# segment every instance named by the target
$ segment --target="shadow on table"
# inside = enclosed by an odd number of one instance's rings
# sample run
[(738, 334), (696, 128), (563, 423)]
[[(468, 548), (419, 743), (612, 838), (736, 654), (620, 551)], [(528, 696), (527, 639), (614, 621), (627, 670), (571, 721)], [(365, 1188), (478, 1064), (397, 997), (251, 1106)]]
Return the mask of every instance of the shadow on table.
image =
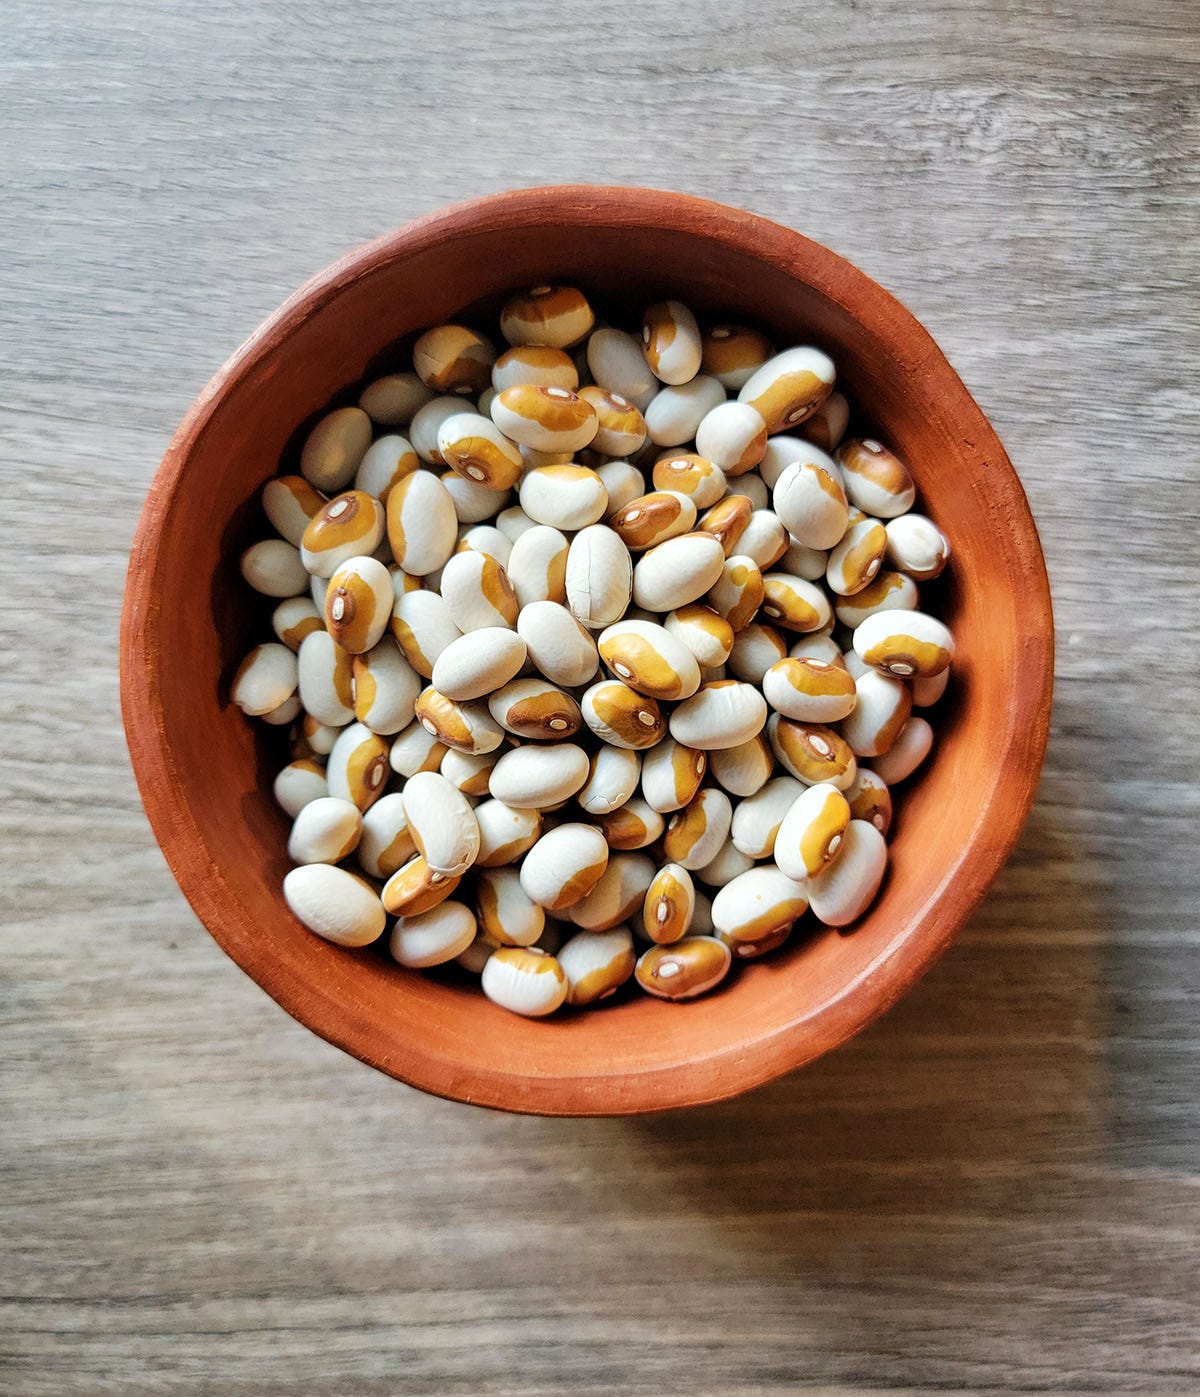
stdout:
[[(1109, 1110), (1102, 1053), (1110, 1013), (1102, 992), (1102, 942), (1111, 929), (1109, 906), (1096, 887), (1097, 849), (1080, 814), (1097, 800), (1082, 773), (1056, 770), (1051, 760), (1018, 850), (963, 936), (934, 970), (885, 1017), (840, 1050), (775, 1083), (725, 1104), (618, 1123), (628, 1136), (630, 1170), (653, 1184), (655, 1197), (689, 1199), (689, 1211), (753, 1251), (760, 1265), (790, 1266), (834, 1249), (844, 1256), (862, 1241), (874, 1252), (930, 1244), (920, 1221), (963, 1211), (981, 1220), (992, 1212), (1035, 1212), (1044, 1205), (1025, 1179), (1101, 1160), (1107, 1149)], [(622, 1177), (610, 1187), (625, 1190), (632, 1181)]]

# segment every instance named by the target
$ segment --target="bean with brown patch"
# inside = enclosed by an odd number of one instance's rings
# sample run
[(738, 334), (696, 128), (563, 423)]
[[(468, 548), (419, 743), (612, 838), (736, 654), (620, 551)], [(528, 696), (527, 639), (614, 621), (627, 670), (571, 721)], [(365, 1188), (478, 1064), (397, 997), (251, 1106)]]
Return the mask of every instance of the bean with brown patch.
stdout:
[(383, 735), (391, 735), (400, 731), (412, 721), (415, 713), (415, 701), (421, 688), (420, 679), (404, 657), (392, 636), (385, 636), (367, 653), (354, 655), (352, 665), (355, 717), (374, 732)]
[(912, 704), (911, 691), (902, 680), (869, 668), (855, 679), (856, 702), (853, 711), (842, 720), (841, 733), (857, 758), (877, 758), (890, 750), (910, 716)]
[(836, 453), (836, 459), (841, 467), (847, 496), (854, 505), (877, 518), (890, 519), (903, 515), (910, 509), (915, 499), (915, 485), (907, 467), (901, 459), (875, 439), (857, 438), (842, 443)]
[(763, 603), (765, 592), (764, 578), (758, 564), (748, 555), (738, 554), (724, 560), (720, 575), (707, 593), (706, 602), (726, 620), (735, 635), (750, 625)]
[(572, 696), (541, 678), (513, 679), (491, 694), (488, 700), (488, 708), (494, 720), (507, 731), (521, 738), (552, 742), (573, 736), (583, 724), (583, 718), (578, 704)]
[(408, 917), (421, 915), (442, 903), (454, 893), (461, 881), (461, 875), (446, 874), (432, 869), (425, 858), (418, 854), (389, 877), (382, 890), (381, 897), (385, 910), (393, 915)]
[(848, 527), (842, 539), (829, 553), (826, 571), (826, 583), (833, 592), (842, 596), (851, 596), (863, 590), (878, 575), (886, 549), (887, 537), (884, 525), (875, 519), (866, 518)]
[(498, 748), (504, 739), (504, 731), (492, 718), (485, 705), (481, 703), (458, 703), (448, 698), (430, 685), (422, 691), (415, 702), (415, 714), (422, 726), (443, 745), (474, 754), (490, 752)]
[(640, 987), (657, 998), (678, 1001), (694, 998), (715, 988), (727, 975), (733, 958), (728, 947), (716, 938), (707, 936), (691, 936), (669, 945), (651, 947), (640, 957), (635, 968), (635, 978)]
[(494, 347), (485, 336), (465, 326), (446, 324), (429, 329), (419, 337), (413, 347), (414, 368), (423, 383), (435, 392), (463, 396), (477, 396), (490, 385), (492, 369), (496, 356)]
[(415, 843), (409, 831), (401, 793), (385, 794), (369, 808), (362, 817), (361, 837), (355, 852), (359, 863), (369, 876), (386, 881), (416, 853)]
[(394, 597), (391, 575), (383, 564), (370, 556), (355, 556), (342, 563), (330, 578), (324, 605), (325, 626), (333, 640), (350, 654), (357, 655), (372, 649), (384, 634), (392, 613)]
[(546, 832), (529, 851), (521, 864), (520, 883), (528, 898), (551, 911), (561, 911), (572, 906), (588, 894), (598, 883), (608, 864), (609, 848), (600, 831), (591, 825), (568, 823)]
[(298, 691), (304, 710), (324, 724), (339, 728), (351, 722), (355, 716), (354, 705), (353, 658), (324, 629), (311, 632), (302, 642), (297, 655)]
[(534, 524), (514, 540), (506, 569), (520, 609), (536, 601), (550, 601), (562, 604), (566, 599), (566, 571), (569, 546), (567, 538), (558, 529), (545, 525)]
[(324, 507), (328, 501), (325, 495), (311, 485), (302, 475), (286, 475), (272, 478), (264, 484), (261, 495), (264, 513), (283, 539), (298, 549), (308, 524)]
[(842, 665), (835, 665), (812, 657), (794, 658), (789, 657), (777, 662), (768, 669), (762, 680), (763, 694), (770, 706), (786, 717), (804, 721), (831, 723), (845, 718), (854, 709), (856, 701), (855, 681)]
[(598, 638), (598, 648), (602, 660), (616, 676), (638, 692), (659, 700), (674, 701), (689, 698), (700, 684), (699, 666), (692, 652), (661, 625), (637, 620), (623, 620), (606, 628)]
[(828, 782), (807, 787), (793, 802), (779, 825), (773, 848), (773, 860), (788, 877), (803, 880), (817, 875), (840, 852), (853, 811), (846, 795)]
[(326, 775), (331, 795), (351, 802), (365, 812), (383, 793), (389, 776), (389, 744), (362, 724), (355, 722), (344, 728), (331, 750), (326, 767)]
[(607, 511), (608, 497), (603, 483), (596, 471), (572, 464), (556, 464), (529, 469), (521, 481), (519, 496), (522, 508), (536, 522), (567, 531), (576, 531), (598, 522)]
[(452, 554), (457, 541), (458, 520), (452, 497), (436, 475), (421, 469), (405, 477), (397, 483), (388, 496), (387, 509), (387, 535), (396, 562), (405, 572), (418, 576), (425, 576), (443, 567)]
[(581, 341), (591, 329), (595, 320), (594, 312), (583, 293), (575, 287), (540, 284), (524, 292), (516, 293), (507, 300), (500, 313), (500, 329), (505, 339), (513, 346), (539, 345), (566, 350)]
[(754, 406), (762, 417), (770, 434), (786, 430), (804, 421), (818, 409), (832, 391), (836, 373), (833, 361), (821, 351), (811, 347), (797, 347), (776, 355), (753, 373), (739, 391), (738, 401)]
[(442, 570), (440, 591), (453, 622), (464, 635), (485, 628), (511, 628), (515, 626), (519, 609), (516, 596), (504, 567), (495, 558), (472, 550), (452, 555)]
[(665, 822), (662, 815), (655, 811), (643, 799), (635, 798), (615, 810), (596, 816), (594, 823), (601, 832), (610, 848), (618, 850), (634, 850), (647, 847), (655, 842), (663, 832)]
[(726, 493), (727, 485), (725, 474), (714, 462), (696, 453), (684, 452), (669, 452), (655, 463), (652, 472), (652, 480), (656, 490), (674, 492), (688, 496), (697, 509), (707, 509), (717, 503)]
[(954, 639), (943, 623), (925, 613), (916, 611), (885, 611), (872, 614), (858, 626), (854, 633), (853, 649), (866, 664), (899, 678), (927, 678), (937, 675), (949, 665), (954, 655)]
[(840, 733), (824, 725), (798, 722), (775, 714), (767, 722), (767, 736), (776, 757), (790, 773), (806, 784), (812, 785), (827, 782), (842, 791), (851, 784), (858, 769), (853, 751)]
[(723, 886), (713, 899), (712, 913), (715, 935), (740, 959), (755, 958), (780, 945), (789, 935), (794, 924), (808, 909), (809, 901), (805, 884), (789, 877), (771, 862), (752, 868)]
[(596, 932), (608, 930), (627, 920), (640, 910), (646, 891), (654, 877), (655, 865), (647, 856), (635, 852), (619, 852), (610, 855), (605, 872), (590, 893), (568, 910), (567, 916), (577, 926), (586, 931)]
[(475, 413), (461, 413), (447, 418), (439, 428), (437, 436), (438, 449), (446, 464), (460, 476), (493, 490), (507, 490), (516, 484), (523, 470), (523, 463), (519, 449), (490, 419)]
[(498, 393), (508, 388), (524, 384), (551, 387), (561, 387), (573, 391), (579, 386), (579, 375), (571, 356), (555, 346), (536, 344), (521, 344), (510, 348), (500, 355), (493, 366), (491, 377), (492, 388)]
[(568, 984), (567, 1003), (577, 1007), (583, 1007), (597, 1003), (613, 995), (633, 974), (636, 961), (631, 934), (627, 927), (615, 927), (609, 930), (582, 933), (571, 938), (558, 950), (557, 957)]
[(408, 662), (417, 673), (427, 679), (431, 679), (438, 657), (463, 634), (454, 622), (446, 602), (438, 593), (428, 590), (406, 591), (395, 598), (391, 622), (392, 633)]
[(663, 849), (668, 859), (690, 870), (700, 869), (714, 858), (729, 837), (732, 818), (732, 807), (727, 795), (715, 787), (706, 787), (668, 821), (663, 840)]
[(755, 372), (773, 356), (773, 347), (765, 335), (753, 328), (735, 324), (717, 324), (702, 335), (702, 369), (717, 379), (727, 391), (737, 392)]
[(642, 907), (642, 923), (646, 936), (656, 944), (672, 944), (687, 935), (694, 916), (696, 901), (695, 887), (690, 872), (679, 863), (666, 863), (656, 874), (645, 894)]
[(697, 531), (711, 533), (721, 545), (723, 552), (727, 558), (734, 553), (738, 542), (750, 522), (754, 509), (751, 499), (743, 494), (731, 494), (726, 496), (706, 512), (696, 524)]
[(642, 343), (645, 359), (656, 376), (665, 384), (682, 385), (695, 378), (701, 366), (702, 346), (699, 328), (694, 315), (686, 305), (676, 299), (651, 304), (643, 314)]
[(643, 797), (651, 808), (660, 813), (668, 813), (682, 808), (691, 801), (699, 789), (707, 768), (707, 754), (697, 749), (691, 748), (669, 737), (648, 752), (642, 762), (641, 779)]
[(687, 533), (695, 525), (697, 511), (694, 501), (687, 495), (671, 490), (658, 490), (633, 499), (609, 518), (608, 526), (631, 552), (643, 552), (671, 538)]
[(755, 407), (745, 403), (726, 401), (710, 409), (695, 431), (696, 452), (712, 461), (728, 476), (741, 476), (756, 467), (762, 459), (767, 445), (766, 425)]
[(354, 479), (354, 488), (370, 494), (386, 505), (387, 497), (397, 483), (420, 467), (420, 459), (408, 439), (396, 434), (388, 434), (376, 440), (364, 455)]
[(598, 682), (589, 687), (583, 695), (580, 704), (585, 723), (602, 740), (615, 746), (636, 750), (642, 750), (653, 746), (662, 739), (666, 730), (666, 721), (655, 699), (639, 693), (623, 682), (615, 680)]
[(822, 590), (814, 584), (788, 574), (772, 572), (763, 577), (764, 594), (761, 611), (776, 625), (786, 630), (808, 632), (819, 630), (831, 623), (832, 612), (828, 598)]

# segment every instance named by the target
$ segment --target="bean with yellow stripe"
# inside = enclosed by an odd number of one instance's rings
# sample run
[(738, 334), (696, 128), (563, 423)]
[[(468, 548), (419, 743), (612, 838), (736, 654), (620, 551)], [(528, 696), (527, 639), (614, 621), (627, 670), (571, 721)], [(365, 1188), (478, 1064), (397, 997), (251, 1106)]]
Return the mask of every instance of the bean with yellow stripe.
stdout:
[(667, 723), (655, 699), (639, 693), (621, 680), (598, 682), (587, 689), (579, 702), (586, 725), (602, 740), (616, 746), (640, 751), (653, 746), (665, 735)]
[(550, 911), (562, 911), (580, 901), (596, 886), (606, 869), (609, 857), (609, 848), (600, 831), (591, 825), (568, 823), (546, 832), (525, 856), (520, 868), (520, 885), (530, 899)]
[(649, 857), (637, 852), (611, 852), (605, 871), (593, 889), (566, 912), (570, 921), (585, 931), (605, 931), (627, 920), (640, 910), (646, 891), (655, 875), (655, 865)]
[(343, 562), (353, 557), (373, 554), (384, 536), (384, 511), (378, 500), (362, 491), (350, 490), (331, 499), (309, 522), (302, 537), (300, 549), (301, 560), (309, 572), (321, 578), (329, 578)]
[(954, 640), (948, 628), (934, 617), (919, 611), (887, 611), (872, 614), (855, 629), (852, 647), (865, 663), (888, 674), (901, 678), (929, 678), (938, 674), (949, 665), (954, 655)]
[(534, 524), (513, 542), (506, 570), (520, 609), (538, 601), (550, 601), (562, 604), (566, 599), (566, 576), (569, 542), (561, 531), (550, 526)]
[(707, 754), (669, 737), (647, 753), (642, 763), (641, 780), (643, 798), (651, 809), (663, 814), (681, 809), (691, 801), (700, 787), (707, 769)]
[(439, 478), (430, 471), (419, 470), (401, 479), (389, 493), (386, 510), (388, 539), (396, 562), (405, 572), (418, 576), (425, 576), (443, 567), (452, 554), (457, 542), (458, 521), (452, 498)]
[(445, 324), (429, 329), (419, 337), (413, 347), (413, 366), (422, 382), (436, 393), (474, 396), (483, 392), (491, 383), (492, 366), (496, 357), (494, 346), (482, 333), (461, 325)]
[(798, 795), (785, 814), (774, 841), (773, 860), (788, 877), (800, 880), (814, 877), (837, 856), (843, 844), (846, 831), (853, 815), (848, 796), (827, 782), (808, 787)]
[(696, 905), (696, 892), (690, 872), (679, 863), (667, 863), (656, 873), (645, 894), (642, 906), (642, 923), (646, 936), (653, 942), (659, 944), (671, 944), (686, 936), (692, 924)]
[(531, 900), (521, 885), (519, 873), (512, 866), (483, 869), (478, 875), (475, 892), (477, 917), (480, 932), (496, 945), (525, 946), (534, 945), (545, 929), (545, 911), (539, 904)]
[(775, 662), (762, 677), (763, 694), (771, 707), (788, 718), (821, 723), (832, 723), (845, 718), (854, 709), (857, 699), (854, 679), (841, 664), (836, 665), (811, 657), (788, 658)]
[(666, 385), (683, 385), (696, 377), (702, 363), (702, 340), (695, 316), (685, 304), (677, 300), (667, 300), (649, 305), (643, 315), (642, 342), (645, 359), (656, 376)]
[(770, 779), (753, 795), (740, 801), (734, 810), (730, 831), (731, 841), (737, 850), (755, 860), (771, 858), (779, 829), (790, 808), (805, 789), (802, 783), (787, 774)]
[(723, 323), (711, 327), (702, 336), (702, 367), (706, 373), (716, 378), (727, 391), (737, 392), (753, 374), (772, 357), (774, 350), (768, 338), (758, 330), (743, 325)]
[(354, 479), (354, 488), (372, 495), (385, 505), (388, 495), (399, 481), (420, 468), (420, 459), (408, 439), (398, 434), (388, 434), (375, 441), (364, 455)]
[(817, 631), (829, 624), (832, 618), (832, 610), (828, 598), (822, 589), (812, 583), (785, 573), (771, 572), (763, 576), (763, 590), (762, 613), (774, 624), (786, 630), (805, 632)]
[(283, 539), (298, 548), (308, 524), (328, 503), (327, 497), (300, 475), (275, 476), (264, 484), (261, 496), (264, 513)]
[(603, 482), (597, 472), (589, 468), (572, 464), (552, 464), (527, 470), (520, 484), (519, 497), (522, 509), (535, 522), (566, 531), (576, 531), (598, 522), (607, 511), (608, 497)]
[(399, 732), (411, 722), (415, 714), (415, 702), (422, 686), (419, 678), (402, 654), (394, 639), (386, 634), (375, 646), (365, 653), (354, 655), (352, 665), (355, 717), (373, 731), (386, 736)]
[(844, 737), (834, 729), (825, 725), (799, 722), (773, 714), (767, 724), (767, 736), (776, 757), (791, 774), (806, 784), (815, 785), (826, 781), (842, 791), (850, 785), (857, 771), (855, 755)]
[(609, 457), (627, 457), (638, 451), (645, 441), (647, 433), (646, 423), (641, 412), (635, 404), (621, 394), (596, 385), (590, 385), (579, 390), (578, 396), (592, 407), (597, 419), (597, 429), (589, 445), (592, 450)]
[(891, 519), (906, 514), (915, 500), (915, 486), (908, 468), (897, 455), (872, 438), (856, 438), (842, 442), (836, 453), (836, 459), (841, 467), (847, 495), (852, 503), (860, 509), (881, 519)]
[(741, 476), (761, 463), (767, 444), (766, 424), (756, 408), (749, 404), (728, 400), (712, 408), (699, 423), (695, 436), (697, 453), (710, 460), (728, 476)]
[(383, 794), (389, 775), (389, 744), (361, 723), (356, 722), (347, 726), (338, 737), (329, 755), (326, 771), (330, 794), (353, 803), (361, 811), (365, 811)]
[(501, 947), (494, 951), (484, 964), (481, 975), (481, 986), (486, 996), (500, 1007), (527, 1017), (541, 1017), (552, 1013), (562, 1005), (568, 993), (567, 977), (557, 959), (540, 948), (532, 947)]
[(688, 698), (695, 693), (700, 683), (699, 667), (693, 653), (662, 626), (644, 621), (624, 620), (608, 627), (599, 635), (598, 648), (602, 660), (616, 676), (638, 692), (660, 700), (675, 701)]
[(643, 953), (635, 966), (635, 979), (641, 988), (657, 998), (675, 1001), (692, 999), (713, 989), (726, 978), (732, 962), (732, 955), (728, 946), (711, 936), (690, 936), (669, 945), (654, 945)]
[(423, 855), (417, 854), (408, 860), (388, 878), (381, 892), (381, 899), (386, 910), (393, 915), (408, 917), (421, 915), (445, 901), (455, 892), (461, 881), (461, 875), (448, 874), (432, 869)]
[(631, 934), (627, 927), (621, 926), (598, 932), (583, 932), (569, 939), (557, 952), (557, 958), (568, 983), (567, 1003), (577, 1007), (583, 1007), (597, 1003), (613, 995), (633, 974), (636, 961)]
[(489, 555), (469, 550), (454, 554), (446, 563), (441, 574), (441, 594), (453, 622), (464, 635), (485, 628), (511, 628), (515, 626), (519, 609), (516, 596), (503, 565)]
[(326, 630), (320, 629), (308, 634), (301, 643), (296, 658), (299, 697), (306, 712), (328, 726), (339, 728), (351, 722), (355, 717), (354, 700), (353, 657), (332, 639)]
[(808, 910), (809, 898), (805, 883), (788, 877), (774, 864), (763, 864), (749, 870), (722, 887), (713, 899), (712, 914), (715, 936), (729, 946), (734, 956), (740, 959), (755, 958), (777, 947), (788, 937), (794, 924)]
[(383, 796), (363, 814), (361, 836), (355, 852), (358, 862), (369, 876), (386, 881), (416, 853), (416, 846), (409, 830), (401, 793), (394, 792)]
[(394, 601), (392, 578), (384, 564), (369, 556), (355, 556), (343, 562), (331, 576), (325, 597), (324, 612), (325, 627), (335, 642), (352, 655), (359, 655), (373, 648), (383, 636), (391, 617)]
[(483, 703), (459, 703), (448, 698), (431, 685), (420, 692), (415, 703), (415, 714), (422, 726), (443, 745), (472, 754), (488, 753), (499, 747), (504, 739), (504, 731), (494, 720)]
[(528, 740), (554, 742), (573, 736), (584, 724), (579, 705), (571, 695), (542, 678), (515, 678), (492, 693), (487, 701), (491, 717), (508, 732)]
[(739, 391), (738, 400), (756, 408), (764, 420), (768, 433), (772, 434), (792, 428), (812, 415), (831, 393), (836, 375), (835, 365), (827, 355), (814, 347), (796, 347), (774, 356), (753, 373)]
[(439, 426), (437, 437), (438, 449), (445, 463), (458, 474), (473, 482), (494, 490), (506, 490), (515, 485), (521, 475), (523, 464), (519, 449), (490, 419), (475, 413), (461, 413), (449, 417)]
[(595, 320), (595, 315), (585, 295), (578, 288), (551, 284), (540, 284), (525, 291), (515, 293), (505, 303), (500, 313), (500, 329), (505, 339), (513, 346), (538, 345), (566, 350), (581, 341), (591, 329)]

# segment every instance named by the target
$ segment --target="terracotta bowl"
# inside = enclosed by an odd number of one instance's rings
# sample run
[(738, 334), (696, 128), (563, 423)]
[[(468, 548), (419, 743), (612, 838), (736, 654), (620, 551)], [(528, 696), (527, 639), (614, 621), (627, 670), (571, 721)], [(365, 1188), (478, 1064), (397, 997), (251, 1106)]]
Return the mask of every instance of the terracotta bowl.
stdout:
[[(632, 1113), (713, 1101), (761, 1083), (837, 1047), (895, 1002), (946, 949), (1009, 855), (1032, 801), (1049, 727), (1053, 627), (1044, 561), (1023, 491), (996, 435), (925, 329), (883, 289), (831, 251), (764, 219), (699, 199), (641, 189), (562, 187), (513, 192), (441, 210), (353, 252), (306, 284), (240, 348), (203, 391), (173, 438), (148, 497), (133, 546), (123, 620), (121, 690), (128, 741), (146, 809), (167, 860), (194, 910), (226, 952), (297, 1020), (369, 1064), (431, 1093), (508, 1110), (554, 1114)], [(328, 945), (299, 926), (281, 899), (288, 822), (270, 794), (286, 739), (230, 706), (227, 683), (238, 660), (269, 628), (269, 605), (250, 600), (236, 568), (240, 549), (267, 532), (257, 503), (261, 483), (295, 458), (306, 428), (329, 406), (353, 401), (363, 380), (392, 366), (415, 331), (455, 316), (494, 313), (504, 289), (550, 280), (581, 284), (607, 306), (635, 308), (668, 293), (704, 312), (761, 323), (781, 344), (815, 342), (832, 354), (860, 425), (880, 435), (912, 465), (921, 505), (951, 538), (954, 560), (934, 602), (958, 641), (951, 695), (936, 712), (937, 744), (926, 769), (899, 791), (889, 876), (871, 913), (848, 934), (811, 928), (775, 956), (747, 966), (717, 995), (681, 1006), (634, 995), (596, 1011), (529, 1022), (492, 1006), (468, 979), (401, 970), (377, 947), (355, 952)]]

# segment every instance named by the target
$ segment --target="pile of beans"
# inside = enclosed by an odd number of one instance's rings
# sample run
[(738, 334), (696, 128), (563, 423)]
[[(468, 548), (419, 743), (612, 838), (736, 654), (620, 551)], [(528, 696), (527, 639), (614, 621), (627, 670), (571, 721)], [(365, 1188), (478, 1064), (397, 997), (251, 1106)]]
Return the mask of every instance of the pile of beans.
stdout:
[(904, 462), (875, 439), (844, 438), (850, 414), (829, 356), (813, 346), (776, 350), (758, 330), (729, 323), (701, 329), (688, 307), (670, 299), (646, 309), (640, 336), (601, 325), (580, 289), (543, 285), (511, 296), (499, 315), (505, 349), (467, 325), (437, 325), (415, 340), (411, 369), (370, 382), (355, 405), (328, 412), (307, 436), (296, 473), (269, 480), (261, 502), (278, 536), (249, 547), (240, 566), (249, 585), (275, 599), (274, 641), (257, 646), (237, 670), (231, 697), (247, 713), (291, 729), (291, 761), (277, 776), (274, 795), (293, 820), (283, 894), (306, 928), (342, 946), (366, 946), (390, 929), (390, 954), (407, 968), (459, 962), (502, 1007), (533, 1017), (606, 999), (628, 981), (665, 1000), (688, 1000), (720, 984), (734, 961), (775, 951), (809, 911), (824, 926), (847, 927), (869, 907), (884, 877), (892, 785), (910, 775), (931, 750), (932, 728), (919, 714), (943, 695), (954, 647), (946, 626), (919, 609), (919, 584), (941, 573), (950, 550), (937, 526), (913, 510), (916, 489)]

